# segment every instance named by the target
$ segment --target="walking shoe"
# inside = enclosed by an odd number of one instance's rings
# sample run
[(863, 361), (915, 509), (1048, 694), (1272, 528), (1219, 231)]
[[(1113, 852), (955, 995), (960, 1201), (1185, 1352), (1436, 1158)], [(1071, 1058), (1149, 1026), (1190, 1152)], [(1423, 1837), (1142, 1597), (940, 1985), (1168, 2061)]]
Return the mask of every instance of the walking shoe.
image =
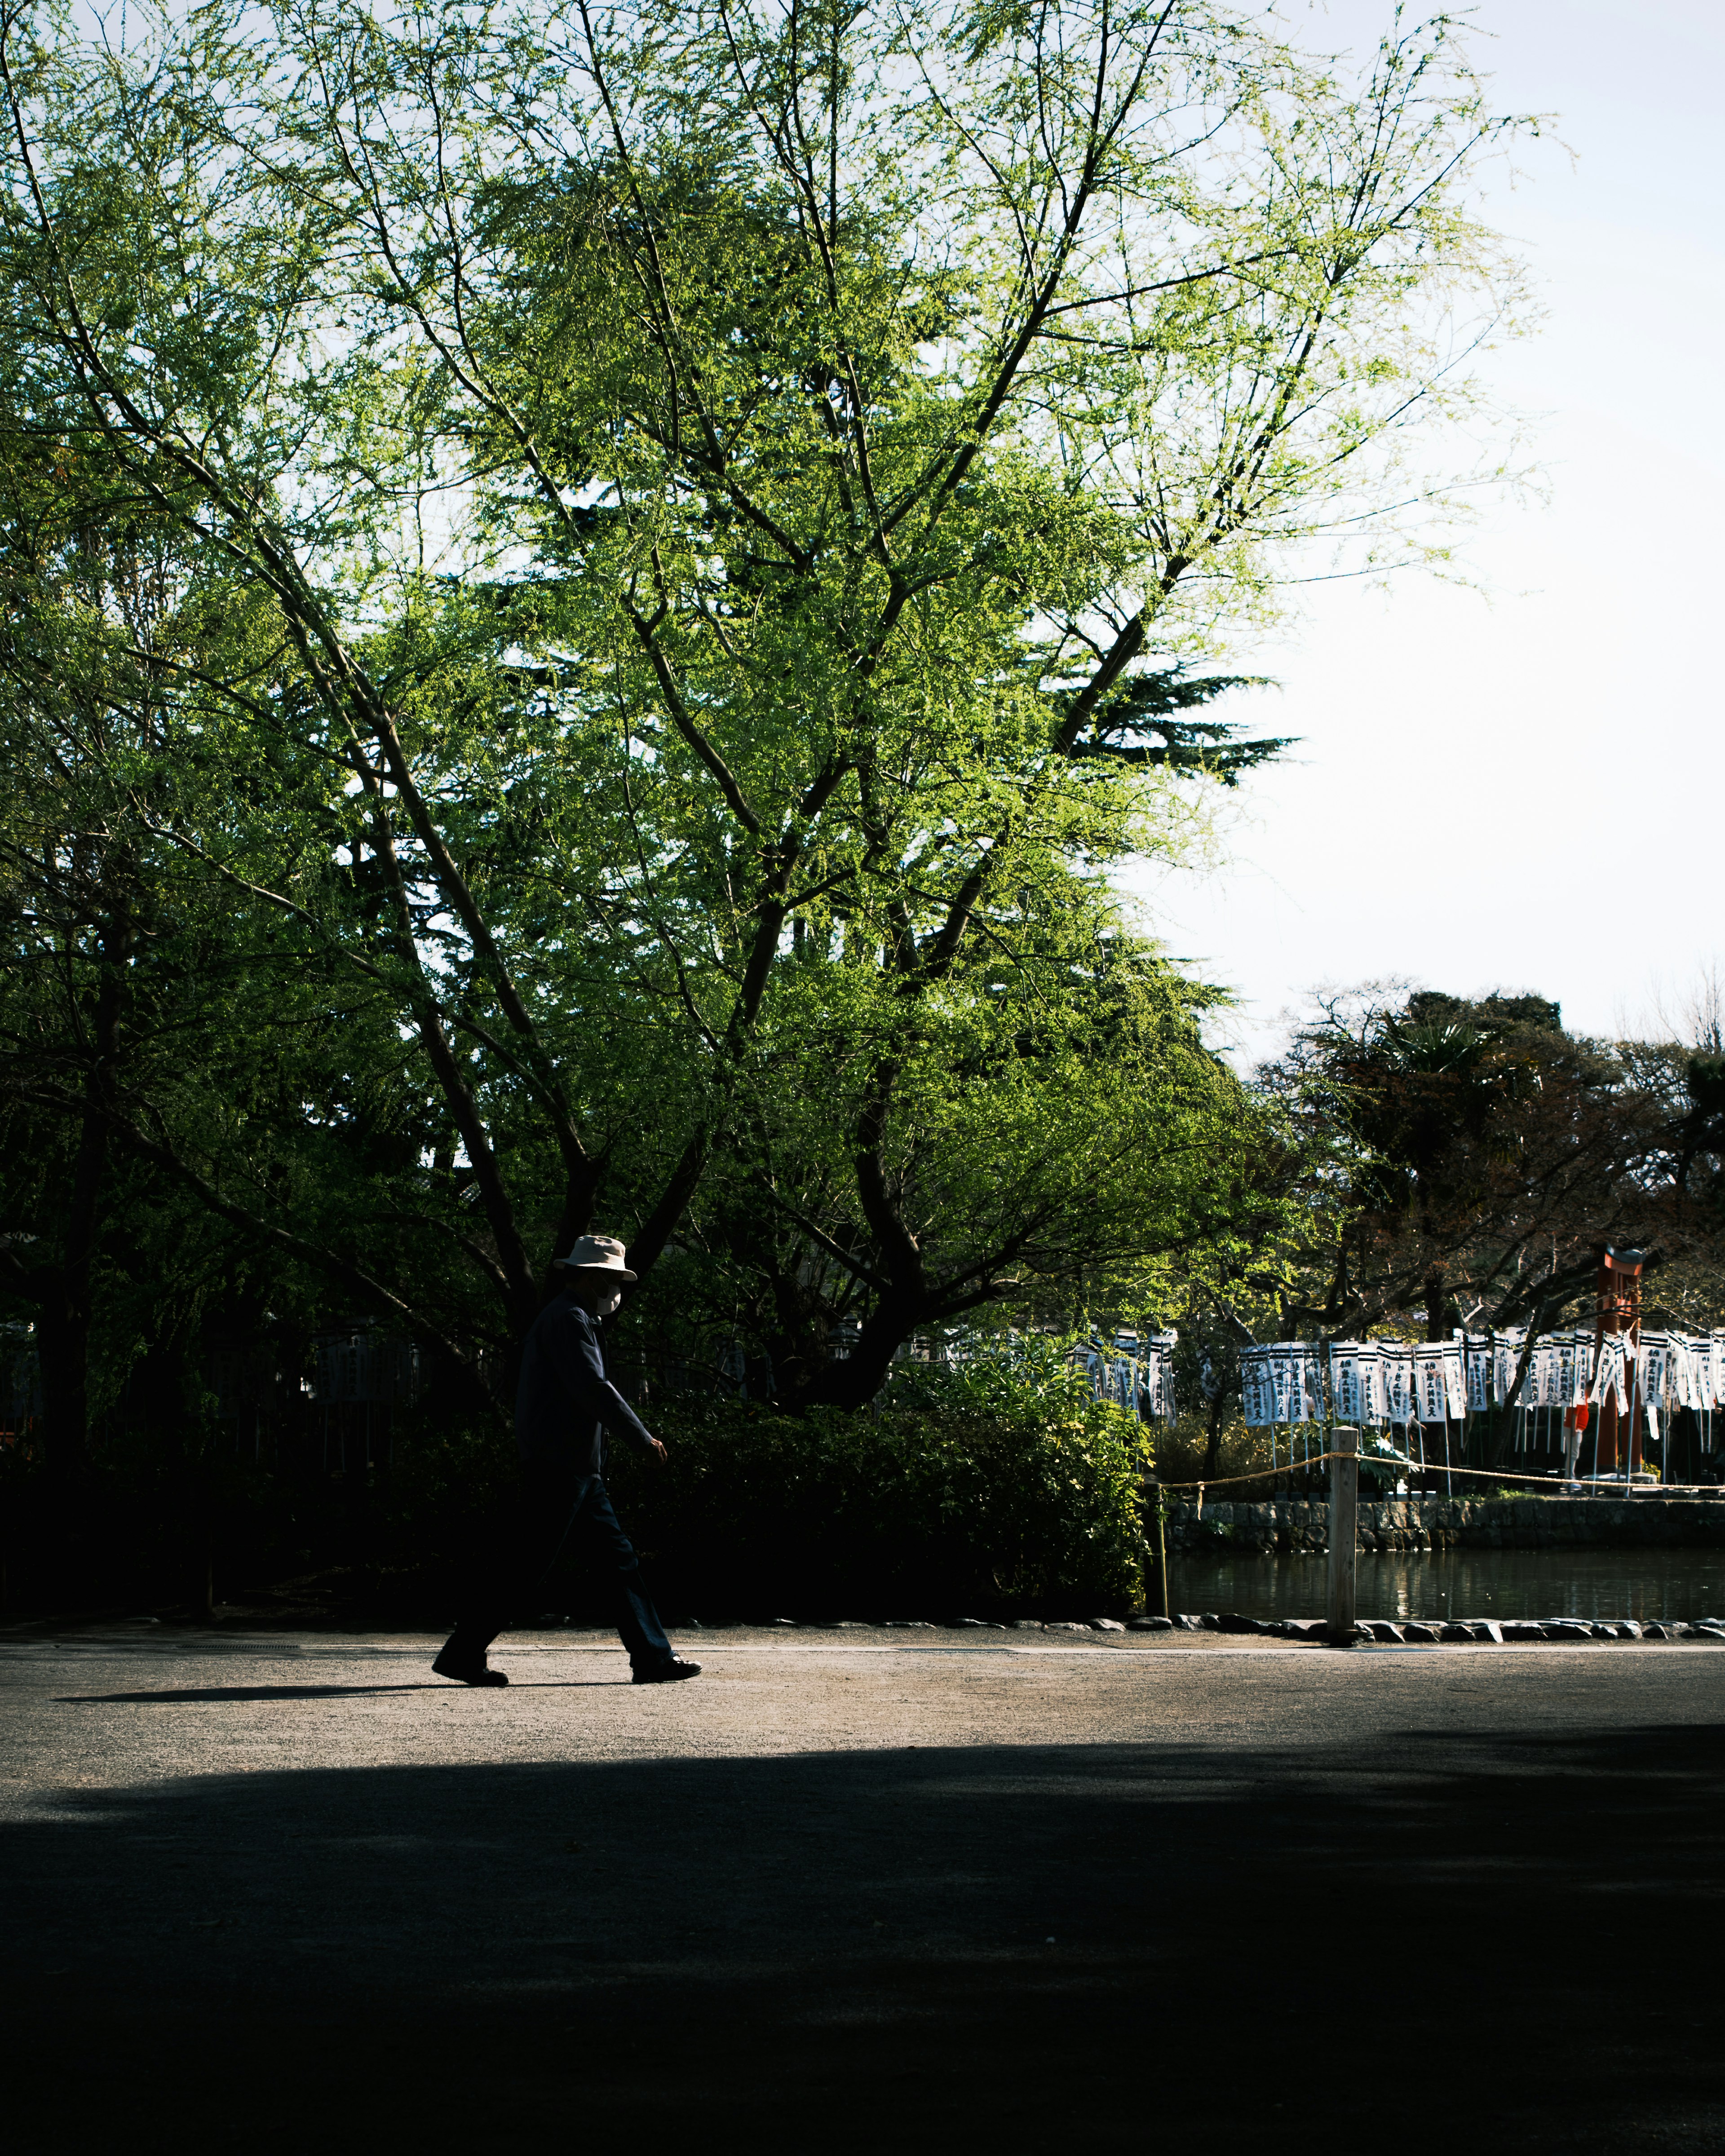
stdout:
[(636, 1669), (632, 1680), (634, 1684), (668, 1683), (696, 1677), (701, 1674), (701, 1665), (673, 1655), (665, 1661), (644, 1669)]
[(435, 1674), (474, 1686), (495, 1687), (507, 1686), (509, 1680), (505, 1673), (488, 1667), (482, 1655), (476, 1659), (452, 1655), (447, 1645), (431, 1665)]

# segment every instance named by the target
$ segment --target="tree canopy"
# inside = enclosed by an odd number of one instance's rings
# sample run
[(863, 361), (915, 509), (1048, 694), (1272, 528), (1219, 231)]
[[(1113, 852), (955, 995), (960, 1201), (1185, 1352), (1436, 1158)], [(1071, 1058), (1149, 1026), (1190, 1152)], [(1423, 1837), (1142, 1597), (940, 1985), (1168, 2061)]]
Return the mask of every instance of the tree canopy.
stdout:
[(1565, 1031), (1558, 1004), (1532, 993), (1470, 999), (1427, 990), (1390, 995), (1369, 991), (1329, 999), (1265, 1079), (1307, 1139), (1299, 1158), (1312, 1192), (1301, 1283), (1287, 1301), (1291, 1322), (1354, 1337), (1393, 1317), (1418, 1312), (1430, 1339), (1446, 1338), (1454, 1326), (1543, 1327), (1591, 1304), (1599, 1245), (1646, 1246), (1662, 1266), (1717, 1265), (1717, 1132), (1707, 1119), (1707, 1058), (1673, 1047), (1594, 1042)]
[[(1517, 274), (1472, 207), (1476, 167), (1507, 141), (1445, 20), (1392, 28), (1362, 71), (1299, 52), (1268, 17), (1175, 0), (1153, 8), (673, 4), (373, 11), (315, 3), (131, 14), (121, 42), (86, 40), (69, 10), (14, 11), (0, 24), (3, 548), (11, 618), (0, 668), (18, 791), (6, 808), (7, 1010), (33, 1146), (92, 1189), (116, 1158), (327, 1295), (416, 1332), (474, 1398), (499, 1398), (553, 1250), (593, 1224), (624, 1232), (645, 1280), (644, 1326), (742, 1329), (803, 1400), (865, 1399), (911, 1331), (984, 1307), (1142, 1302), (1164, 1266), (1249, 1244), (1283, 1201), (1263, 1183), (1266, 1110), (1203, 1046), (1201, 990), (1126, 915), (1113, 877), (1135, 855), (1178, 857), (1203, 823), (1204, 795), (1285, 745), (1222, 714), (1251, 684), (1214, 665), (1316, 546), (1348, 542), (1364, 565), (1432, 551), (1456, 490), (1421, 459), (1420, 424), (1464, 408), (1471, 345), (1516, 318)], [(95, 1214), (70, 1263), (86, 1332)], [(847, 1374), (826, 1359), (832, 1327), (859, 1327)]]

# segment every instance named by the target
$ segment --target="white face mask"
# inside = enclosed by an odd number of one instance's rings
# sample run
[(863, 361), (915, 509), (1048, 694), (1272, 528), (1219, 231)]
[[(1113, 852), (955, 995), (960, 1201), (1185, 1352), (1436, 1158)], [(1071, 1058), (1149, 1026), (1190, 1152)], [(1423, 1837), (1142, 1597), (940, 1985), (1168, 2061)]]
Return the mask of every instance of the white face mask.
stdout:
[(610, 1291), (600, 1296), (596, 1306), (596, 1315), (602, 1319), (608, 1318), (619, 1307), (621, 1301), (621, 1291)]

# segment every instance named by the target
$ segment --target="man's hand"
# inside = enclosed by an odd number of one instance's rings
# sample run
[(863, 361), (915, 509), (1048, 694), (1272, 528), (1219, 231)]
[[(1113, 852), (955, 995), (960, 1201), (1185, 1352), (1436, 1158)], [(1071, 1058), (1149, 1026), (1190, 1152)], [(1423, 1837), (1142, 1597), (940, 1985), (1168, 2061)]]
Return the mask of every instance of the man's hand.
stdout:
[(667, 1448), (662, 1441), (655, 1438), (649, 1438), (648, 1441), (650, 1450), (662, 1466), (668, 1459)]

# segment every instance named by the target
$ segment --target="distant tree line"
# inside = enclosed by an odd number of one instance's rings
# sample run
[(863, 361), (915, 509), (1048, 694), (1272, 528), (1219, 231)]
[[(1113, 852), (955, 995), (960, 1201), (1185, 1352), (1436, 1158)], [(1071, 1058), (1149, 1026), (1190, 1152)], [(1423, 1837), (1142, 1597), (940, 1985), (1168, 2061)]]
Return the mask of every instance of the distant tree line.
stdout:
[(1238, 1389), (1238, 1348), (1255, 1338), (1449, 1337), (1455, 1329), (1541, 1332), (1593, 1317), (1600, 1246), (1645, 1250), (1645, 1322), (1704, 1329), (1725, 1319), (1725, 1060), (1716, 1021), (1704, 1021), (1686, 1042), (1594, 1041), (1565, 1030), (1558, 1004), (1530, 993), (1466, 998), (1440, 991), (1369, 987), (1322, 998), (1281, 1056), (1257, 1072), (1253, 1089), (1286, 1142), (1281, 1188), (1295, 1226), (1275, 1247), (1279, 1271), (1245, 1270), (1234, 1293), (1196, 1286), (1189, 1356), (1208, 1362), (1211, 1449)]

